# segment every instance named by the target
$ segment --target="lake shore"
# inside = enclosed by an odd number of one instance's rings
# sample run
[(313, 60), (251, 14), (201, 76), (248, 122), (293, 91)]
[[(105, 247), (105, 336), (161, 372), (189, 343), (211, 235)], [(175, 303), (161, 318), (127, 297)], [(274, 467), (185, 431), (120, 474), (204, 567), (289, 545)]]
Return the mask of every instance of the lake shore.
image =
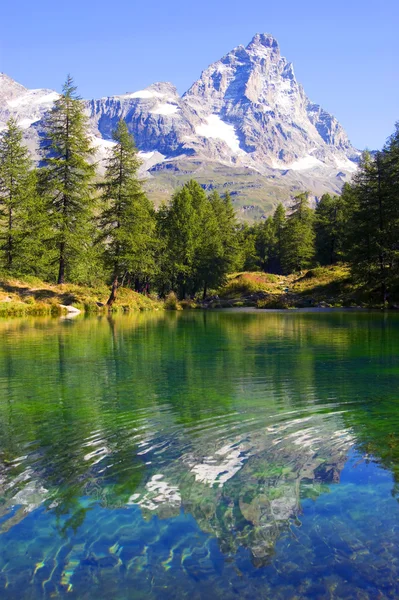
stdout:
[[(146, 296), (125, 287), (119, 288), (116, 300), (112, 308), (112, 312), (146, 311), (150, 310), (235, 309), (245, 308), (257, 310), (308, 309), (325, 309), (342, 308), (365, 309), (398, 308), (394, 303), (384, 307), (378, 300), (378, 296), (370, 291), (355, 285), (351, 279), (347, 265), (337, 265), (330, 267), (321, 267), (301, 273), (286, 276), (257, 272), (245, 272), (231, 274), (222, 288), (212, 291), (205, 300), (194, 299), (180, 300), (172, 293), (165, 299), (159, 299), (156, 295)], [(71, 284), (56, 285), (47, 283), (33, 277), (21, 279), (0, 277), (0, 316), (54, 315), (101, 314), (110, 310), (106, 305), (109, 294), (109, 287), (105, 284), (90, 286)]]

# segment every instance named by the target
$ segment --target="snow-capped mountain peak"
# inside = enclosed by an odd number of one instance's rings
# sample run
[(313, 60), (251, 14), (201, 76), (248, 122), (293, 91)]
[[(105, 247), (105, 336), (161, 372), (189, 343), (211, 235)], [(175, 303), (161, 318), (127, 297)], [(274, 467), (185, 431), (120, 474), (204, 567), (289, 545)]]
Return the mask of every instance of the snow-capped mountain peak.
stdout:
[[(202, 173), (218, 169), (217, 165), (232, 174), (238, 169), (246, 173), (257, 173), (270, 183), (297, 189), (305, 188), (316, 193), (339, 190), (343, 182), (357, 168), (355, 163), (359, 153), (352, 147), (344, 130), (335, 118), (307, 97), (302, 86), (297, 82), (292, 64), (281, 55), (278, 42), (271, 34), (257, 33), (247, 46), (239, 45), (207, 68), (181, 98), (172, 83), (159, 82), (142, 89), (86, 102), (86, 108), (95, 145), (105, 154), (118, 120), (125, 119), (147, 168), (154, 177), (161, 177), (163, 173), (175, 172), (177, 179), (181, 173), (195, 175), (200, 164)], [(0, 129), (11, 115), (15, 117), (32, 143), (35, 133), (40, 130), (40, 121), (58, 95), (50, 89), (29, 90), (6, 75), (0, 73)], [(229, 185), (234, 186), (234, 177)]]

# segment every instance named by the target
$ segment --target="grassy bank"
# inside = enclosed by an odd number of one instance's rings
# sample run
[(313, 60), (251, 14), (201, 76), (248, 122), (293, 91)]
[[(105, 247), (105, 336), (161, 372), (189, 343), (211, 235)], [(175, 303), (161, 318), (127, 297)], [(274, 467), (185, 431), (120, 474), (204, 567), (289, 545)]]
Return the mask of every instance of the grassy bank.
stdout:
[(333, 307), (379, 307), (378, 297), (355, 284), (351, 277), (349, 269), (346, 265), (336, 265), (327, 267), (318, 267), (299, 274), (293, 274), (286, 276), (275, 275), (264, 273), (245, 272), (232, 274), (225, 285), (217, 291), (209, 303), (209, 307), (229, 307), (250, 306), (267, 309), (280, 308)]
[[(93, 287), (69, 284), (59, 285), (52, 285), (32, 277), (28, 277), (23, 280), (1, 277), (0, 282), (0, 316), (49, 315), (60, 315), (68, 311), (61, 306), (72, 306), (85, 313), (97, 313), (108, 309), (104, 307), (110, 292), (106, 284)], [(144, 296), (126, 288), (120, 288), (117, 298), (111, 311), (119, 311), (152, 310), (162, 308), (164, 304), (157, 300)]]
[[(112, 312), (123, 312), (164, 309), (169, 310), (180, 310), (202, 308), (256, 307), (262, 309), (280, 309), (314, 307), (371, 307), (380, 308), (377, 295), (355, 284), (351, 278), (349, 268), (345, 265), (337, 265), (329, 267), (319, 267), (302, 273), (285, 276), (256, 272), (232, 273), (223, 287), (212, 292), (210, 297), (204, 303), (200, 300), (189, 300), (179, 301), (173, 292), (163, 301), (139, 294), (127, 288), (119, 288), (116, 302), (112, 308)], [(99, 285), (94, 287), (70, 284), (60, 285), (52, 285), (35, 278), (16, 279), (0, 277), (0, 316), (49, 315), (61, 315), (67, 313), (67, 309), (61, 306), (72, 306), (86, 313), (100, 313), (108, 310), (105, 304), (109, 295), (109, 286)]]

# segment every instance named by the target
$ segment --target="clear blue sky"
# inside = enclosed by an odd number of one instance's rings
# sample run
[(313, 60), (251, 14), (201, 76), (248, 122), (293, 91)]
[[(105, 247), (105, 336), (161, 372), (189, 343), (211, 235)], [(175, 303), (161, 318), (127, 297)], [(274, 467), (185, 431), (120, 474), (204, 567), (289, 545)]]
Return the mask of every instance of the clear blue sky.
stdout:
[(0, 42), (0, 69), (27, 87), (45, 87), (59, 90), (68, 71), (74, 76), (81, 95), (86, 98), (99, 97), (141, 89), (156, 81), (172, 81), (182, 94), (208, 65), (239, 44), (247, 44), (256, 32), (269, 32), (278, 38), (283, 56), (294, 63), (296, 75), (310, 98), (336, 116), (346, 129), (353, 144), (359, 148), (380, 148), (393, 130), (394, 124), (399, 118), (399, 0), (286, 0), (270, 2), (266, 0), (119, 0), (110, 1), (72, 0), (63, 3), (52, 0), (5, 0), (2, 9), (2, 34)]

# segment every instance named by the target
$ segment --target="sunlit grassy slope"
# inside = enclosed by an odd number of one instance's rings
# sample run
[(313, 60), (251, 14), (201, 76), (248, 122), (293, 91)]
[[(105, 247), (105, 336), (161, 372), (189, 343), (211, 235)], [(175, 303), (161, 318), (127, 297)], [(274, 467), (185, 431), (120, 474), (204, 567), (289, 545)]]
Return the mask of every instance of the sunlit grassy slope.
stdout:
[(260, 308), (281, 308), (323, 306), (360, 306), (370, 304), (369, 300), (362, 289), (354, 284), (350, 276), (349, 268), (345, 265), (336, 265), (327, 267), (319, 267), (297, 274), (293, 274), (286, 276), (254, 272), (237, 273), (230, 275), (226, 284), (216, 292), (222, 306), (256, 306)]
[[(103, 306), (106, 302), (109, 295), (109, 288), (105, 285), (100, 285), (93, 287), (69, 284), (59, 285), (51, 285), (33, 277), (27, 277), (22, 280), (12, 278), (0, 277), (0, 316), (61, 314), (63, 310), (59, 305), (71, 305), (85, 312), (97, 312), (103, 310)], [(156, 300), (142, 295), (126, 288), (120, 288), (113, 310), (148, 310), (160, 308), (162, 304)]]

